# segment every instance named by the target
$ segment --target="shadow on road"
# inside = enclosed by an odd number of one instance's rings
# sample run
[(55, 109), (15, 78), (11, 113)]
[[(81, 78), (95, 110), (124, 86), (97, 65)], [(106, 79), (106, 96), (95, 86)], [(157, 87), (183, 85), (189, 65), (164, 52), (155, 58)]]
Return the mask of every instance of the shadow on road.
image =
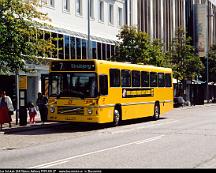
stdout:
[[(58, 133), (68, 133), (85, 132), (99, 130), (111, 128), (118, 128), (118, 125), (117, 127), (113, 127), (112, 124), (109, 123), (105, 124), (85, 123), (61, 123), (59, 122), (54, 125), (45, 127), (44, 128), (42, 124), (40, 129), (40, 127), (33, 129), (30, 128), (22, 131), (19, 131), (8, 134), (9, 135), (44, 135)], [(147, 123), (151, 121), (153, 121), (151, 117), (147, 117), (147, 118), (136, 119), (132, 120), (126, 120), (121, 122), (120, 127), (129, 125), (143, 123)], [(161, 119), (157, 121), (159, 121), (166, 118), (159, 118)]]

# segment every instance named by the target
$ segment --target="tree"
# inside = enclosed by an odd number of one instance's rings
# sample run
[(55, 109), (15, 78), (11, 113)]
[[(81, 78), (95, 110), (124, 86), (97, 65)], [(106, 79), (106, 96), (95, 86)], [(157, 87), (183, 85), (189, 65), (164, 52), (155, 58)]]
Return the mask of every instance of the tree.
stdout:
[(0, 0), (0, 71), (5, 73), (9, 72), (13, 72), (19, 69), (20, 70), (26, 71), (25, 66), (26, 62), (39, 62), (36, 57), (41, 56), (41, 57), (48, 56), (48, 52), (52, 51), (54, 48), (54, 46), (51, 39), (45, 40), (43, 39), (43, 35), (45, 31), (41, 30), (41, 28), (52, 28), (48, 24), (44, 24), (49, 22), (47, 15), (42, 13), (43, 12), (38, 11), (39, 5), (39, 0), (32, 0), (28, 2), (21, 0)]
[[(169, 61), (169, 63), (172, 68), (174, 72), (174, 76), (177, 80), (178, 81), (182, 81), (183, 87), (184, 90), (185, 88), (185, 81), (187, 80), (191, 80), (200, 75), (200, 74), (204, 67), (202, 62), (199, 57), (196, 53), (194, 48), (191, 44), (191, 38), (186, 36), (186, 34), (183, 28), (179, 27), (176, 32), (176, 35), (172, 42), (169, 52), (167, 52), (167, 56)], [(179, 88), (177, 83), (177, 90)], [(179, 93), (179, 91), (176, 92)]]
[(159, 66), (163, 66), (165, 63), (165, 55), (163, 52), (162, 48), (163, 46), (159, 39), (154, 39), (152, 42), (150, 36), (146, 33), (139, 31), (134, 27), (128, 26), (124, 26), (120, 32), (117, 36), (118, 38), (118, 42), (116, 45), (116, 54), (110, 59), (123, 62), (140, 63), (154, 65)]
[[(213, 82), (216, 83), (216, 45), (215, 45), (211, 46), (211, 47), (208, 54), (208, 61), (209, 77), (209, 82)], [(206, 76), (206, 73), (203, 73), (203, 76)], [(205, 70), (206, 68), (206, 63), (204, 63), (205, 65)]]

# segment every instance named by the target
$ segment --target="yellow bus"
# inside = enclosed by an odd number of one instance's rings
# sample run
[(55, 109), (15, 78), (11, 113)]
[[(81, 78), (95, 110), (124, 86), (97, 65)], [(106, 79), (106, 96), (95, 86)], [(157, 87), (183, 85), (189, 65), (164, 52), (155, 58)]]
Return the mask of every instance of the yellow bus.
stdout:
[(115, 126), (124, 120), (134, 119), (152, 116), (155, 120), (159, 119), (160, 115), (171, 110), (173, 107), (173, 96), (172, 73), (172, 69), (168, 68), (158, 67), (146, 65), (138, 65), (126, 63), (115, 62), (100, 60), (57, 60), (51, 61), (49, 77), (49, 102), (48, 121), (76, 122), (101, 123), (113, 123)]

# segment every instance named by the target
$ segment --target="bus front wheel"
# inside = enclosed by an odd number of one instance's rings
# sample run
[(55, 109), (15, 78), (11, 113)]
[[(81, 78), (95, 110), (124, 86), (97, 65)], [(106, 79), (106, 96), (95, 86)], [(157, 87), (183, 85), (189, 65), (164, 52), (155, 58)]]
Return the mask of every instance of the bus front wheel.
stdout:
[(160, 108), (159, 103), (155, 103), (154, 110), (153, 120), (158, 120), (160, 117)]

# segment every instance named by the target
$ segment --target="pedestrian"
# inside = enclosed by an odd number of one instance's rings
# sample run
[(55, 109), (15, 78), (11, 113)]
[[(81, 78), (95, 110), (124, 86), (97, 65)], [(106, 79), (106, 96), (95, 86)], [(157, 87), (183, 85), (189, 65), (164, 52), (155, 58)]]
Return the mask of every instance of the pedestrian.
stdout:
[(13, 115), (14, 108), (13, 105), (11, 98), (8, 96), (7, 96), (5, 91), (0, 91), (0, 130), (2, 129), (2, 125), (5, 123), (9, 123), (9, 127), (11, 128), (11, 124), (12, 120), (11, 115)]
[(35, 117), (37, 114), (36, 108), (35, 108), (34, 104), (30, 102), (28, 105), (29, 116), (30, 120), (29, 119), (30, 124), (35, 124)]
[(42, 93), (39, 92), (38, 95), (37, 102), (36, 100), (36, 105), (38, 106), (41, 119), (42, 123), (46, 122), (47, 121), (48, 107), (47, 108), (48, 101), (47, 97), (43, 96)]

